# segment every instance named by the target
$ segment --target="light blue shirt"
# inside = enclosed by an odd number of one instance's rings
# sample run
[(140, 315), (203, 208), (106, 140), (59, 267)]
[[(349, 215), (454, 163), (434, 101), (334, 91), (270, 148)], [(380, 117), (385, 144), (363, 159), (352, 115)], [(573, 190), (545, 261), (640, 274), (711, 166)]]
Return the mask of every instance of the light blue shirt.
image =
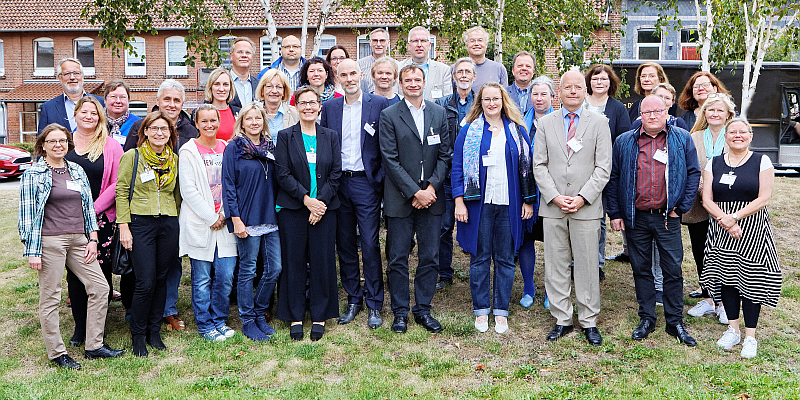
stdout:
[[(76, 105), (76, 102), (74, 102), (65, 94), (63, 94), (64, 98), (65, 108), (66, 113), (70, 127), (70, 131), (75, 131), (77, 127), (74, 114)], [(82, 96), (89, 96), (85, 91)]]
[(236, 92), (240, 100), (241, 106), (248, 104), (253, 101), (253, 92), (252, 87), (249, 82), (250, 76), (244, 81), (231, 71), (231, 75), (233, 76), (233, 82)]
[(275, 115), (270, 121), (268, 117), (268, 128), (274, 144), (277, 144), (277, 136), (279, 131), (283, 129), (283, 123), (284, 111), (283, 104), (281, 104), (278, 109)]
[(423, 71), (425, 79), (425, 83), (424, 98), (427, 98), (427, 95), (429, 91), (429, 85), (428, 87), (429, 79), (428, 73), (429, 69), (429, 60), (422, 64), (420, 64), (414, 63), (412, 60), (412, 64), (419, 66)]
[[(564, 126), (565, 138), (567, 138), (569, 134), (568, 134), (570, 122), (570, 119), (568, 115), (571, 112), (562, 106), (561, 110), (562, 112)], [(579, 109), (574, 112), (576, 116), (574, 120), (576, 127), (580, 119), (581, 114), (583, 110), (583, 105)]]

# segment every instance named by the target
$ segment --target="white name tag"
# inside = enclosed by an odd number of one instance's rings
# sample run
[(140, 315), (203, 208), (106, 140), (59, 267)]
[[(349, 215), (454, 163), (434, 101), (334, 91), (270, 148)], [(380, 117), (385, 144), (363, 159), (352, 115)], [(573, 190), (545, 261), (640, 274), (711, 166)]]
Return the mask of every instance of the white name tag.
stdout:
[(440, 135), (436, 134), (437, 135), (431, 135), (427, 136), (429, 145), (436, 145), (441, 143), (440, 139)]
[(582, 143), (576, 138), (574, 138), (567, 142), (568, 147), (573, 151), (577, 153), (578, 152), (583, 148)]
[(460, 121), (460, 125), (462, 128), (465, 124), (466, 126), (466, 117), (465, 117)]
[(81, 191), (81, 187), (80, 187), (79, 183), (72, 180), (68, 180), (67, 182), (66, 180), (66, 187), (67, 189), (72, 191), (79, 192)]
[(307, 158), (309, 164), (316, 164), (317, 154), (314, 152), (306, 152)]
[(654, 153), (653, 159), (664, 164), (668, 164), (668, 155), (666, 151), (659, 149)]
[(152, 169), (141, 174), (140, 175), (141, 182), (144, 183), (155, 179), (155, 173)]
[(483, 165), (486, 166), (492, 166), (496, 165), (496, 159), (494, 156), (490, 155), (487, 154), (482, 156)]
[(369, 135), (374, 136), (376, 131), (375, 130), (369, 123), (365, 123), (364, 128)]
[(719, 184), (733, 185), (736, 179), (736, 175), (730, 174), (723, 174), (720, 178)]
[(442, 90), (432, 90), (431, 92), (431, 96), (434, 100), (435, 99), (443, 97), (443, 94)]

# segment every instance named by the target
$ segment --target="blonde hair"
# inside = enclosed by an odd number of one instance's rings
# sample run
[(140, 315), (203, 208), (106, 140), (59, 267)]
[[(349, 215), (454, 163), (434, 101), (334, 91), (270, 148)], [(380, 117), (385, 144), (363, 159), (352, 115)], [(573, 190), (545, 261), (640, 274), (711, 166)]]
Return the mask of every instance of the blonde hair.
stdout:
[(228, 77), (230, 84), (230, 90), (227, 98), (225, 103), (230, 103), (236, 97), (235, 86), (233, 80), (230, 74), (226, 69), (222, 68), (217, 68), (210, 74), (205, 87), (204, 93), (204, 97), (206, 101), (213, 102), (213, 97), (212, 88), (214, 83), (218, 80), (220, 76), (224, 74)]
[(75, 118), (82, 107), (85, 103), (92, 103), (96, 108), (98, 116), (98, 122), (94, 133), (91, 137), (85, 149), (88, 158), (91, 162), (95, 162), (103, 153), (109, 133), (107, 126), (107, 121), (103, 106), (101, 104), (94, 96), (83, 96), (76, 104), (73, 115)]
[(515, 101), (512, 100), (504, 87), (496, 82), (486, 82), (481, 87), (477, 95), (475, 96), (472, 107), (465, 117), (468, 124), (472, 122), (485, 112), (482, 107), (482, 97), (483, 93), (486, 88), (495, 88), (500, 90), (503, 103), (501, 111), (501, 115), (504, 116), (521, 127), (525, 127), (523, 116)]
[(277, 76), (279, 77), (284, 88), (283, 95), (281, 102), (285, 103), (290, 100), (291, 96), (291, 88), (286, 74), (279, 70), (275, 68), (268, 70), (263, 76), (259, 82), (256, 89), (256, 98), (262, 101), (266, 101), (263, 95), (263, 88), (266, 83), (271, 82), (274, 77)]
[(265, 109), (260, 104), (254, 102), (244, 105), (241, 109), (236, 120), (233, 130), (233, 137), (246, 137), (246, 134), (243, 127), (242, 127), (244, 119), (249, 112), (254, 109), (260, 112), (263, 121), (260, 136), (263, 140), (265, 138), (272, 142), (272, 136), (269, 131), (267, 117)]
[(728, 107), (728, 115), (726, 118), (726, 123), (730, 121), (735, 115), (735, 105), (732, 99), (728, 94), (722, 93), (713, 93), (708, 95), (707, 99), (702, 106), (700, 114), (690, 132), (705, 130), (709, 125), (705, 113), (710, 106), (715, 103), (721, 101)]

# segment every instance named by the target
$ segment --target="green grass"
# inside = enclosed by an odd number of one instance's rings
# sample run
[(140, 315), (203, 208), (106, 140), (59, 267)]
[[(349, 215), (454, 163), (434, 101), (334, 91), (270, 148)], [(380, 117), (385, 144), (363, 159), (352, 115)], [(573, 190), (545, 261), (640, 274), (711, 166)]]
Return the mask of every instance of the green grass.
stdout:
[[(38, 317), (38, 276), (26, 266), (16, 234), (16, 211), (7, 207), (0, 211), (0, 236), (7, 244), (0, 251), (0, 399), (410, 399), (739, 399), (800, 399), (800, 316), (800, 244), (796, 239), (799, 225), (796, 206), (787, 204), (798, 190), (797, 181), (779, 177), (771, 206), (774, 220), (780, 219), (786, 227), (775, 230), (785, 280), (778, 309), (763, 310), (759, 327), (759, 356), (751, 360), (740, 359), (738, 347), (730, 353), (718, 349), (715, 343), (725, 328), (711, 318), (685, 318), (691, 332), (700, 344), (692, 349), (678, 344), (665, 333), (662, 314), (655, 331), (647, 341), (634, 342), (629, 335), (638, 322), (630, 265), (608, 262), (606, 268), (607, 280), (601, 284), (603, 302), (598, 326), (605, 340), (601, 347), (590, 347), (579, 332), (551, 344), (543, 338), (554, 322), (542, 305), (544, 271), (540, 250), (536, 272), (537, 298), (529, 310), (518, 305), (522, 281), (517, 275), (510, 310), (510, 331), (504, 335), (475, 332), (467, 277), (462, 271), (451, 288), (435, 295), (433, 313), (446, 327), (444, 332), (432, 335), (412, 322), (404, 335), (391, 333), (388, 294), (383, 327), (373, 330), (367, 329), (363, 312), (354, 323), (342, 326), (328, 320), (325, 337), (319, 342), (308, 341), (309, 322), (304, 342), (291, 341), (286, 323), (274, 321), (277, 332), (268, 343), (254, 343), (239, 333), (222, 343), (209, 343), (197, 335), (190, 304), (189, 269), (185, 266), (178, 307), (189, 328), (184, 332), (162, 332), (168, 351), (152, 351), (148, 359), (127, 355), (113, 360), (84, 360), (82, 348), (68, 347), (68, 352), (84, 365), (82, 371), (67, 371), (53, 368), (46, 359)], [(121, 304), (111, 303), (106, 328), (108, 344), (130, 350), (130, 339)], [(687, 294), (698, 284), (695, 269), (688, 249), (683, 267)], [(68, 340), (74, 326), (69, 308), (60, 308), (62, 336)], [(607, 252), (614, 255), (620, 248), (620, 235), (610, 232)], [(467, 272), (469, 259), (456, 250), (455, 268)], [(16, 193), (0, 192), (0, 201), (13, 205)], [(230, 325), (240, 330), (236, 307), (231, 307)], [(686, 298), (687, 309), (696, 301)]]

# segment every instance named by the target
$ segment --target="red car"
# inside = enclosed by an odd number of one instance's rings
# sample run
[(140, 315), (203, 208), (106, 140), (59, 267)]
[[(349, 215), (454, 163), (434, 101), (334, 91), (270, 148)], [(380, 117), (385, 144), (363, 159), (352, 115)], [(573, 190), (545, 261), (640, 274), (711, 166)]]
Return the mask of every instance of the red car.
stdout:
[(12, 146), (0, 145), (0, 179), (4, 178), (19, 177), (27, 169), (32, 165), (32, 161), (31, 154), (24, 150)]

